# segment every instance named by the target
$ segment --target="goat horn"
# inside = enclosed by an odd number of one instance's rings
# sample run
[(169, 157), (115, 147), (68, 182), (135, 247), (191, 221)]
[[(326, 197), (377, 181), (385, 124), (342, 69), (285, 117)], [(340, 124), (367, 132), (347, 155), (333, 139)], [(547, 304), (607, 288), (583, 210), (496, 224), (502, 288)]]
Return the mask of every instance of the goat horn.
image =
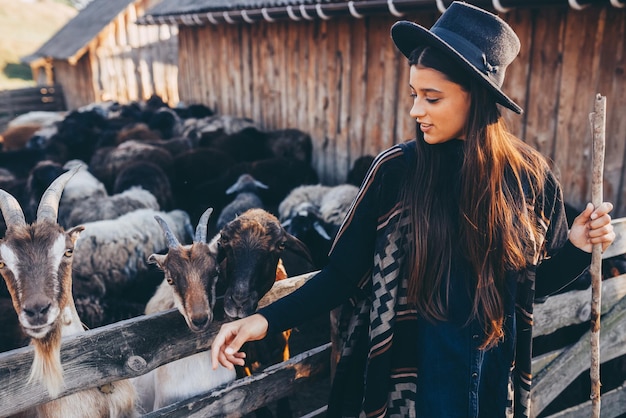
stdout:
[(78, 165), (70, 170), (62, 174), (53, 181), (44, 193), (39, 204), (36, 217), (37, 221), (47, 219), (57, 223), (58, 209), (62, 193), (64, 188), (68, 182), (80, 168), (82, 166)]
[(21, 226), (26, 224), (25, 218), (21, 207), (18, 201), (9, 193), (4, 190), (0, 189), (0, 209), (2, 212), (7, 228), (12, 225)]
[(207, 237), (208, 221), (211, 214), (212, 214), (213, 208), (208, 208), (202, 215), (197, 225), (195, 234), (194, 243), (205, 243)]
[(180, 244), (178, 240), (174, 234), (165, 220), (159, 216), (155, 215), (156, 220), (160, 226), (164, 233), (166, 238), (168, 248), (174, 249), (180, 246)]

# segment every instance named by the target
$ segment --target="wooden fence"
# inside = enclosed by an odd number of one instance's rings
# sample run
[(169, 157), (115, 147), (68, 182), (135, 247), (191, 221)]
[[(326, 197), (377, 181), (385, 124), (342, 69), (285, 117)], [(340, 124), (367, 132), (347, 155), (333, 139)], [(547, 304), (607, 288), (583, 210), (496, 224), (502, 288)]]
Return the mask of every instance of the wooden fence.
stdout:
[(63, 90), (60, 85), (54, 85), (52, 86), (43, 86), (28, 88), (0, 91), (0, 131), (4, 130), (9, 122), (16, 117), (22, 114), (32, 111), (62, 111), (67, 110), (65, 102)]
[[(216, 322), (207, 331), (197, 334), (190, 331), (178, 311), (172, 310), (158, 314), (138, 317), (97, 328), (64, 340), (61, 353), (66, 386), (61, 397), (90, 387), (96, 387), (124, 378), (139, 376), (159, 366), (209, 348), (212, 340), (221, 325)], [(214, 390), (149, 413), (144, 417), (229, 417), (240, 416), (304, 388), (315, 380), (329, 375), (331, 352), (329, 343), (294, 356), (288, 361), (270, 367), (258, 374), (234, 381)], [(534, 378), (532, 393), (533, 413), (537, 416), (575, 379), (589, 367), (589, 331), (579, 341), (534, 358), (532, 366)], [(3, 417), (51, 400), (41, 383), (27, 383), (34, 354), (31, 346), (0, 353), (0, 416)], [(626, 273), (603, 281), (602, 302), (601, 363), (626, 355)], [(534, 337), (549, 335), (560, 329), (590, 321), (590, 289), (582, 291), (573, 291), (551, 297), (535, 306)], [(626, 388), (624, 384), (602, 395), (602, 418), (613, 418), (626, 413)], [(293, 291), (316, 273), (310, 273), (278, 282), (260, 303), (264, 305)], [(626, 217), (614, 221), (618, 237), (604, 258), (626, 253)], [(587, 402), (552, 415), (548, 418), (575, 417), (586, 417), (590, 415), (591, 403)]]

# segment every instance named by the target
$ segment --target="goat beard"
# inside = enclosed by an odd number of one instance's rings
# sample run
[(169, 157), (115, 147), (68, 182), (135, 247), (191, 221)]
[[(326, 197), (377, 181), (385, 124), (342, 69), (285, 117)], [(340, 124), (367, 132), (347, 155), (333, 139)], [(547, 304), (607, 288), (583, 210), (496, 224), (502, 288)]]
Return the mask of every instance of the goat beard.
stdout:
[(63, 370), (60, 358), (61, 332), (60, 326), (57, 323), (46, 336), (40, 339), (32, 339), (32, 343), (35, 351), (30, 376), (27, 382), (42, 382), (46, 388), (50, 396), (55, 399), (62, 390), (64, 385)]

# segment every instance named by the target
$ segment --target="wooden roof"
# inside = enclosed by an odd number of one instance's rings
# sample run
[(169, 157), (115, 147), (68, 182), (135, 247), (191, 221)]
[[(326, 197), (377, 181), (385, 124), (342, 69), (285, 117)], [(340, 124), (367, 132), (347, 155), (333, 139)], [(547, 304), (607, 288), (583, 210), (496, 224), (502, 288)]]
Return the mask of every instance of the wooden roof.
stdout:
[(50, 58), (61, 60), (67, 60), (71, 63), (75, 63), (83, 53), (89, 43), (130, 4), (136, 0), (94, 0), (82, 10), (34, 53), (26, 57), (22, 57), (22, 61), (28, 63), (32, 63), (37, 60)]
[[(270, 21), (281, 19), (301, 20), (328, 19), (336, 16), (349, 14), (356, 18), (371, 14), (387, 13), (400, 17), (406, 12), (421, 10), (438, 10), (442, 13), (453, 0), (280, 0), (163, 0), (151, 9), (146, 14), (138, 19), (138, 24), (171, 24), (196, 25), (243, 22), (252, 23), (263, 20)], [(616, 7), (625, 7), (626, 0), (465, 0), (469, 3), (495, 11), (504, 13), (519, 7), (539, 7), (559, 5), (569, 6), (575, 9), (583, 9), (592, 4), (610, 4)]]

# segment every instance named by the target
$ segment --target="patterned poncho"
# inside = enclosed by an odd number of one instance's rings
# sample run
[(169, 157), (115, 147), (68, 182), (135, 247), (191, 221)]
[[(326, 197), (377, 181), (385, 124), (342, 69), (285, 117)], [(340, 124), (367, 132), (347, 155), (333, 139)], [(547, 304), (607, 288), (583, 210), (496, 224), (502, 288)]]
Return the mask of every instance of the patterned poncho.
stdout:
[[(414, 344), (417, 315), (407, 304), (407, 278), (402, 272), (402, 264), (406, 256), (406, 237), (411, 223), (399, 201), (399, 191), (415, 163), (415, 140), (389, 148), (376, 158), (334, 242), (328, 266), (297, 292), (260, 311), (268, 320), (272, 332), (291, 327), (346, 300), (342, 295), (350, 295), (350, 301), (340, 306), (339, 325), (342, 347), (333, 382), (327, 416), (332, 417), (414, 417), (417, 381), (416, 353), (409, 351)], [(511, 369), (511, 404), (507, 416), (524, 417), (529, 416), (531, 376), (532, 311), (535, 292), (545, 294), (559, 289), (583, 269), (589, 258), (580, 256), (577, 249), (567, 243), (567, 225), (560, 187), (549, 172), (543, 195), (534, 197), (527, 208), (534, 213), (543, 229), (543, 242), (534, 243), (535, 264), (520, 272), (515, 272), (517, 286), (515, 290), (516, 357)], [(542, 257), (541, 268), (537, 268), (540, 253)], [(564, 257), (568, 262), (560, 262)]]

